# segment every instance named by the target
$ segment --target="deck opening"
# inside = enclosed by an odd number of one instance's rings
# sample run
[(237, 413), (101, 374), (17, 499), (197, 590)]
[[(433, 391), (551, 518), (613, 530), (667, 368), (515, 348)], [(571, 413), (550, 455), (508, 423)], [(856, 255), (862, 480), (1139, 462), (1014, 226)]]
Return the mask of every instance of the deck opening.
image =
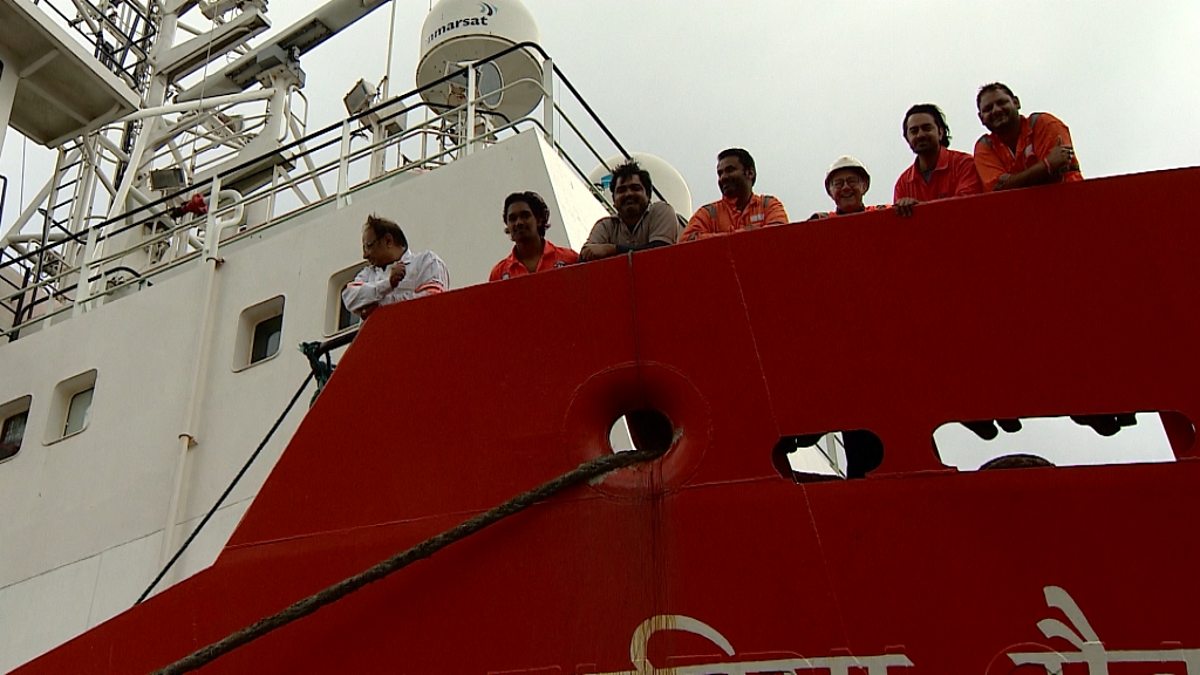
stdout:
[(823, 480), (863, 478), (883, 462), (883, 443), (874, 432), (864, 429), (782, 436), (772, 451), (772, 462), (780, 475), (798, 482), (810, 482)]
[(673, 442), (674, 428), (670, 420), (662, 412), (652, 409), (643, 409), (628, 412), (614, 420), (609, 431), (609, 447), (614, 452), (624, 452), (634, 450), (648, 450), (656, 452), (665, 452)]
[(1017, 468), (1033, 468), (1048, 467), (1055, 466), (1050, 461), (1037, 455), (1022, 453), (1015, 453), (1017, 454), (1006, 455), (994, 458), (986, 462), (980, 466), (980, 470), (1010, 469)]
[[(943, 424), (933, 433), (933, 445), (943, 464), (965, 471), (1021, 465), (1022, 458), (1036, 458), (1045, 464), (1033, 460), (1021, 466), (1073, 466), (1175, 461), (1176, 454), (1164, 428), (1163, 413), (1149, 412), (1131, 412), (955, 421)], [(1194, 429), (1186, 418), (1181, 426)], [(1173, 419), (1180, 417), (1178, 413), (1165, 413)]]

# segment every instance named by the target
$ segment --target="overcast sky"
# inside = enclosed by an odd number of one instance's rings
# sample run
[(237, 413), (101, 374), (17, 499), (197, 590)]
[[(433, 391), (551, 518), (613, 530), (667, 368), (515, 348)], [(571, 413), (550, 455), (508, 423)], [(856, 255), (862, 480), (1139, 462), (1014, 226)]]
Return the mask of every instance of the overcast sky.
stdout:
[[(1200, 164), (1200, 135), (1193, 120), (1200, 107), (1200, 2), (1185, 0), (1152, 3), (1011, 1), (1006, 3), (877, 1), (846, 3), (686, 0), (580, 2), (576, 0), (527, 0), (541, 31), (544, 47), (628, 149), (653, 153), (667, 159), (685, 176), (697, 205), (718, 197), (714, 176), (716, 151), (729, 146), (744, 146), (757, 158), (760, 190), (780, 196), (795, 220), (830, 205), (822, 184), (827, 167), (839, 154), (854, 154), (867, 165), (874, 179), (868, 202), (889, 203), (895, 178), (913, 158), (900, 133), (903, 112), (914, 102), (935, 102), (946, 112), (955, 148), (969, 152), (983, 129), (975, 115), (974, 94), (983, 82), (1007, 82), (1022, 100), (1024, 111), (1051, 111), (1070, 126), (1086, 177)], [(411, 83), (417, 57), (418, 32), (429, 2), (419, 0), (398, 5), (393, 79), (398, 85)], [(328, 93), (337, 115), (341, 96), (358, 76), (379, 79), (384, 65), (360, 59), (357, 71), (346, 72), (344, 62), (311, 60), (309, 81), (339, 81)], [(386, 36), (388, 14), (382, 9), (330, 48), (334, 52)], [(300, 15), (292, 2), (272, 4), (277, 23), (282, 23), (284, 7)]]
[[(900, 134), (903, 112), (913, 103), (934, 102), (946, 112), (955, 148), (969, 152), (983, 130), (975, 114), (974, 96), (980, 84), (998, 80), (1009, 84), (1021, 99), (1023, 112), (1050, 111), (1069, 124), (1086, 178), (1200, 164), (1200, 135), (1195, 126), (1200, 105), (1200, 1), (1184, 0), (1151, 2), (1011, 0), (1005, 3), (875, 0), (836, 3), (775, 0), (607, 0), (599, 4), (572, 0), (524, 0), (540, 27), (542, 45), (629, 150), (658, 154), (677, 168), (688, 182), (696, 206), (719, 197), (714, 176), (716, 152), (732, 145), (746, 148), (757, 158), (759, 191), (780, 197), (794, 221), (831, 207), (822, 185), (826, 168), (839, 154), (855, 154), (874, 176), (868, 203), (889, 203), (894, 179), (913, 159)], [(377, 82), (384, 74), (390, 11), (386, 6), (304, 58), (312, 130), (343, 117), (341, 98), (360, 77)], [(392, 94), (410, 90), (417, 61), (420, 31), (429, 0), (397, 0)], [(0, 156), (0, 171), (11, 179), (5, 225), (16, 216), (21, 185), (21, 139), (12, 131)], [(51, 155), (29, 144), (23, 191), (30, 197), (50, 172)], [(276, 32), (319, 6), (318, 0), (271, 2), (269, 14)], [(186, 19), (197, 26), (205, 20), (195, 12)], [(958, 427), (945, 433), (970, 436)]]
[[(946, 111), (954, 147), (969, 152), (982, 130), (975, 113), (974, 94), (981, 83), (1006, 81), (1022, 100), (1023, 112), (1050, 111), (1070, 125), (1085, 176), (1092, 177), (1200, 164), (1200, 136), (1195, 122), (1200, 105), (1200, 3), (1194, 0), (1058, 2), (1015, 0), (1003, 3), (875, 0), (840, 3), (769, 0), (608, 0), (598, 4), (573, 0), (525, 0), (539, 25), (544, 47), (628, 149), (655, 153), (673, 164), (686, 178), (697, 206), (718, 197), (714, 176), (716, 151), (729, 146), (744, 146), (757, 158), (760, 191), (780, 197), (794, 220), (831, 205), (821, 186), (827, 166), (840, 154), (854, 154), (868, 166), (874, 181), (867, 202), (889, 203), (894, 179), (913, 159), (899, 132), (904, 110), (914, 102), (935, 102)], [(384, 7), (305, 58), (312, 129), (342, 117), (341, 96), (361, 77), (377, 82), (384, 73), (389, 10)], [(392, 69), (393, 93), (410, 89), (418, 56), (418, 36), (429, 0), (398, 0)], [(0, 159), (0, 170), (12, 180), (4, 222), (12, 220), (20, 179), (20, 139), (12, 132)], [(313, 0), (290, 0), (269, 5), (274, 30), (285, 27), (320, 4)], [(27, 165), (25, 192), (28, 198), (49, 172), (47, 159)], [(187, 18), (197, 24), (205, 20), (195, 12)]]

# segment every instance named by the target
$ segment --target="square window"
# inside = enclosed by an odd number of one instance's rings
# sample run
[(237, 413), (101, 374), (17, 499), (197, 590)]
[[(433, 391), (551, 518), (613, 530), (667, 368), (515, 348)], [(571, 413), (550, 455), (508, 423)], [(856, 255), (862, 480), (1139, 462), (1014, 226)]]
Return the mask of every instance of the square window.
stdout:
[(62, 436), (67, 436), (82, 431), (86, 426), (93, 398), (94, 388), (88, 388), (73, 395), (69, 402)]
[(251, 364), (264, 360), (278, 353), (282, 329), (282, 315), (276, 315), (261, 321), (255, 326), (250, 360)]
[(85, 431), (88, 427), (91, 416), (97, 379), (97, 371), (93, 369), (67, 379), (59, 383), (55, 388), (48, 418), (45, 443), (49, 444)]
[(244, 309), (240, 315), (234, 352), (233, 371), (239, 371), (271, 359), (278, 354), (282, 341), (284, 305), (284, 296), (277, 296)]
[(356, 275), (367, 265), (363, 261), (336, 273), (330, 278), (327, 289), (327, 306), (325, 332), (326, 336), (331, 336), (349, 329), (361, 323), (361, 318), (346, 309), (341, 298), (342, 291), (349, 282), (353, 281)]
[(340, 332), (358, 325), (362, 322), (362, 318), (358, 315), (350, 312), (339, 299), (338, 306), (338, 318), (336, 328), (336, 332)]
[(28, 420), (31, 396), (26, 396), (0, 406), (0, 462), (15, 456), (21, 448)]

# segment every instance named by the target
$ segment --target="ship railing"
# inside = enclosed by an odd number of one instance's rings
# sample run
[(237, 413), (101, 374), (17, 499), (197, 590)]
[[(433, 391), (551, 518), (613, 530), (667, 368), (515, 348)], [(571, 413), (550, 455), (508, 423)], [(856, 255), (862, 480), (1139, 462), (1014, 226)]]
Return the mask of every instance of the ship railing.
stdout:
[(5, 208), (9, 181), (8, 177), (4, 175), (0, 175), (0, 222), (3, 222), (3, 216)]
[[(34, 0), (34, 4), (47, 10), (47, 16), (75, 33), (91, 48), (96, 59), (133, 89), (140, 91), (145, 83), (146, 65), (157, 28), (147, 9), (132, 0), (109, 0), (101, 5), (85, 0)], [(75, 17), (68, 16), (67, 11), (74, 11)], [(66, 11), (58, 5), (66, 6)]]
[[(526, 41), (466, 65), (427, 85), (380, 102), (367, 109), (224, 170), (197, 184), (189, 185), (116, 216), (61, 235), (37, 248), (0, 258), (0, 271), (38, 269), (40, 273), (15, 291), (0, 290), (0, 307), (22, 307), (9, 329), (0, 330), (0, 337), (16, 340), (21, 330), (86, 310), (103, 301), (146, 286), (150, 279), (203, 257), (215, 256), (217, 248), (273, 228), (334, 199), (342, 203), (354, 193), (385, 180), (432, 170), (512, 136), (529, 132), (539, 133), (610, 212), (613, 208), (604, 189), (592, 182), (576, 157), (607, 168), (606, 157), (630, 155), (539, 45)], [(473, 78), (468, 76), (465, 100), (453, 106), (425, 101), (421, 94), (517, 50), (535, 51), (543, 58), (543, 77), (517, 79), (496, 90), (478, 92)], [(517, 87), (536, 88), (542, 101), (528, 114), (512, 120), (486, 107), (485, 100)], [(265, 163), (271, 178), (243, 193), (221, 188)], [(605, 154), (583, 129), (582, 119), (597, 129), (612, 149)], [(207, 203), (207, 215), (180, 209), (198, 194)], [(302, 122), (289, 112), (286, 123), (294, 132)], [(555, 86), (571, 95), (565, 100), (555, 100)], [(422, 114), (426, 119), (407, 127), (408, 117)], [(379, 133), (393, 122), (399, 133)], [(43, 264), (52, 256), (56, 264)]]

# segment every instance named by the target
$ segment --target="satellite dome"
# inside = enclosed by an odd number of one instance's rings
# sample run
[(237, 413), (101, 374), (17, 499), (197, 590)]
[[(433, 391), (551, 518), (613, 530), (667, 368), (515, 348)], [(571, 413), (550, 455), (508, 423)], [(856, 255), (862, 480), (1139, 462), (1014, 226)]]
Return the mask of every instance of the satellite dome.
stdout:
[[(692, 198), (685, 180), (676, 169), (662, 158), (648, 153), (633, 152), (629, 154), (643, 169), (649, 172), (653, 186), (674, 209), (680, 215), (686, 220), (692, 215)], [(605, 163), (598, 166), (590, 172), (588, 177), (590, 182), (610, 193), (611, 175), (610, 167), (614, 168), (628, 160), (622, 155), (616, 155), (606, 159)]]
[[(441, 0), (433, 6), (422, 25), (420, 55), (416, 75), (417, 88), (423, 87), (458, 69), (458, 64), (483, 59), (521, 42), (539, 42), (540, 34), (533, 17), (520, 0)], [(522, 48), (477, 68), (476, 80), (479, 93), (485, 96), (481, 107), (500, 113), (512, 121), (531, 112), (541, 101), (542, 60), (538, 53)], [(461, 99), (452, 98), (451, 84), (466, 89), (466, 79), (464, 75), (422, 92), (422, 98), (429, 103), (454, 106), (461, 105)], [(533, 82), (520, 83), (525, 78)], [(506, 122), (494, 120), (498, 125)]]

